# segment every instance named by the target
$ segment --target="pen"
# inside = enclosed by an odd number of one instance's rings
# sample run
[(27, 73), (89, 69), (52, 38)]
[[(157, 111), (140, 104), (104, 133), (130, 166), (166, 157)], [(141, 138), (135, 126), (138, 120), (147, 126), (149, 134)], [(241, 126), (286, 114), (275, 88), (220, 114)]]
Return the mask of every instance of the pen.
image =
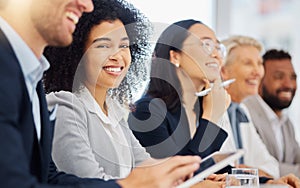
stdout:
[[(204, 96), (208, 94), (211, 90), (211, 88), (209, 88), (202, 91), (198, 92), (195, 93), (196, 96)], [(235, 79), (231, 79), (227, 80), (223, 82), (219, 85), (221, 85), (221, 87), (225, 87), (229, 85), (235, 81)]]

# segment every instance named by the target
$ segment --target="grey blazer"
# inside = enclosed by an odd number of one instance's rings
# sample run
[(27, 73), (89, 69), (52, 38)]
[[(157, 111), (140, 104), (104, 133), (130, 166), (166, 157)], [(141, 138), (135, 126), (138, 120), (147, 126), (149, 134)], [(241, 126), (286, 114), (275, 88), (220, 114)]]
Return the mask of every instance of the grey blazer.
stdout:
[[(58, 104), (54, 135), (53, 140), (53, 147), (52, 156), (57, 165), (58, 169), (82, 177), (96, 178), (111, 179), (120, 177), (120, 168), (117, 153), (109, 136), (103, 127), (104, 122), (100, 118), (95, 112), (93, 97), (89, 94), (87, 88), (83, 91), (76, 95), (70, 92), (66, 92), (64, 91), (52, 93), (47, 96), (47, 101), (50, 109)], [(125, 137), (130, 147), (132, 163), (132, 167), (145, 160), (151, 157), (139, 143), (130, 130), (127, 125), (127, 121), (123, 118), (123, 114), (121, 108), (115, 108), (119, 118), (118, 120), (119, 124), (122, 128)]]
[[(267, 117), (265, 112), (260, 102), (262, 100), (259, 95), (255, 95), (247, 98), (243, 103), (247, 106), (253, 122), (258, 132), (270, 153), (272, 155), (278, 160), (279, 158), (279, 151), (276, 145), (276, 139), (270, 126), (271, 123)], [(293, 173), (300, 178), (300, 148), (296, 140), (293, 125), (289, 119), (287, 123), (282, 129), (284, 140), (284, 156), (282, 161), (279, 161), (280, 174), (281, 176), (285, 175), (289, 173)]]

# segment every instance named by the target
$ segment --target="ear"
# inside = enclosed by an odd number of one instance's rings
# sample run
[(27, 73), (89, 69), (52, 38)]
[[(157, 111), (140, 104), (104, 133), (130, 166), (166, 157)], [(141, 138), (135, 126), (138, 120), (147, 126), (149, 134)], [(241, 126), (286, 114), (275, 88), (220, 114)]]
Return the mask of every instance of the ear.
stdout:
[(230, 73), (228, 72), (230, 72), (227, 67), (223, 66), (221, 68), (221, 75), (222, 79), (226, 80), (229, 79)]
[(181, 66), (180, 65), (180, 56), (181, 58), (180, 53), (177, 52), (173, 50), (170, 50), (169, 53), (170, 58), (170, 62), (176, 66), (177, 67)]

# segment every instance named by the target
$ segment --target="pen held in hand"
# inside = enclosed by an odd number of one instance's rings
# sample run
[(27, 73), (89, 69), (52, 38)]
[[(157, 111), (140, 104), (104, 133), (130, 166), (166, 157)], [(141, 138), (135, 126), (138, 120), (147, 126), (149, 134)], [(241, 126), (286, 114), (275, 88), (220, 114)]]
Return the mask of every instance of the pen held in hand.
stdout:
[[(195, 93), (196, 96), (205, 96), (210, 92), (212, 88), (209, 88), (202, 91), (198, 92)], [(225, 87), (229, 85), (235, 81), (235, 79), (231, 79), (227, 80), (223, 82), (219, 85), (221, 85), (221, 87)]]

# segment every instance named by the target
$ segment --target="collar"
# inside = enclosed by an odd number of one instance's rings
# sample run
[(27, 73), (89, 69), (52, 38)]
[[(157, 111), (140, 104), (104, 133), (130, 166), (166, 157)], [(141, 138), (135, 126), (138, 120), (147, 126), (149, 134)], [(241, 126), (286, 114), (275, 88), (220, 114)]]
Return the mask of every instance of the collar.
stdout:
[(39, 59), (35, 56), (33, 52), (20, 36), (4, 19), (0, 17), (0, 27), (8, 39), (14, 51), (19, 62), (25, 79), (28, 79), (35, 87), (37, 83), (42, 77), (43, 75), (43, 72), (47, 70), (50, 66), (48, 62), (44, 56), (43, 56)]
[(124, 117), (125, 114), (123, 110), (124, 110), (119, 103), (107, 95), (106, 100), (106, 102), (108, 110), (108, 116), (105, 115), (96, 101), (90, 92), (86, 87), (84, 87), (74, 94), (81, 100), (82, 100), (89, 112), (92, 113), (96, 114), (105, 124), (108, 124), (115, 128)]
[(270, 122), (280, 122), (281, 125), (285, 124), (288, 119), (288, 115), (284, 112), (286, 111), (283, 111), (282, 116), (280, 119), (267, 103), (263, 100), (261, 96), (258, 96), (257, 98), (260, 103), (261, 103), (262, 107), (265, 112), (266, 116)]

